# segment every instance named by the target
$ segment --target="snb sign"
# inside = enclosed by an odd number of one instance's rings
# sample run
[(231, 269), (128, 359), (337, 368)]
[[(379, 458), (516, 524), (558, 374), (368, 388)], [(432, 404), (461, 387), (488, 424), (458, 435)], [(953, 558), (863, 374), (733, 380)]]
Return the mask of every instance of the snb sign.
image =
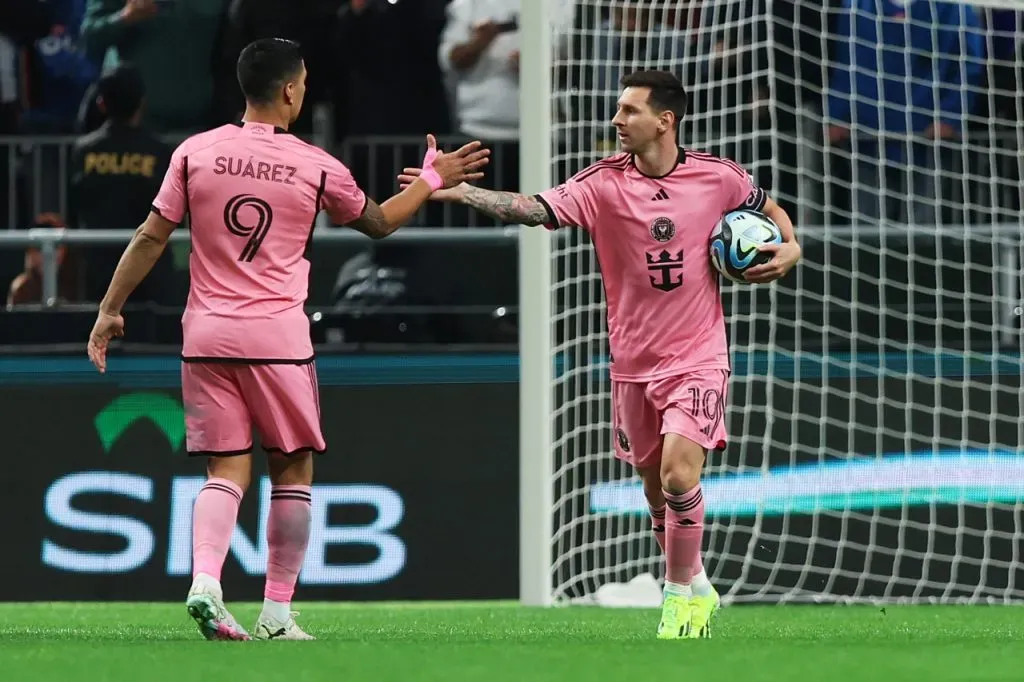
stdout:
[[(312, 523), (309, 547), (300, 577), (300, 585), (367, 585), (388, 581), (400, 573), (406, 564), (406, 545), (393, 532), (404, 517), (404, 504), (397, 492), (385, 486), (362, 484), (319, 484), (312, 488)], [(54, 525), (75, 532), (118, 536), (122, 541), (120, 549), (113, 551), (88, 551), (44, 538), (41, 558), (44, 565), (64, 571), (83, 573), (129, 573), (150, 564), (157, 552), (154, 530), (144, 521), (132, 516), (83, 510), (80, 503), (96, 496), (120, 496), (141, 504), (153, 503), (155, 480), (143, 475), (112, 471), (89, 471), (69, 474), (54, 482), (45, 493), (45, 517)], [(165, 570), (168, 576), (190, 576), (192, 565), (192, 512), (194, 501), (205, 481), (205, 477), (189, 476), (171, 478)], [(266, 527), (270, 504), (270, 478), (262, 477), (258, 489), (259, 511), (257, 528), (251, 535), (236, 526), (229, 552), (248, 575), (264, 575), (267, 558)], [(328, 547), (347, 544), (360, 545), (372, 549), (377, 558), (358, 564), (332, 564), (327, 560)], [(372, 521), (362, 525), (330, 524), (331, 510), (347, 506), (370, 507), (374, 512)]]
[[(329, 452), (316, 458), (311, 510), (311, 532), (297, 595), (302, 601), (343, 601), (508, 599), (517, 593), (517, 468), (516, 421), (506, 419), (518, 406), (516, 384), (428, 383), (373, 385), (331, 384), (374, 378), (379, 357), (374, 356), (367, 375), (360, 360), (342, 371), (326, 372), (320, 395)], [(103, 378), (86, 362), (75, 361), (82, 371), (54, 384), (5, 385), (0, 404), (8, 424), (8, 449), (19, 459), (18, 473), (0, 486), (0, 514), (11, 521), (5, 525), (4, 581), (0, 581), (0, 601), (178, 601), (188, 586), (193, 563), (192, 531), (194, 502), (205, 481), (204, 460), (187, 458), (178, 357), (117, 358)], [(242, 503), (222, 575), (233, 599), (260, 598), (269, 553), (266, 536), (271, 506), (266, 464), (257, 460), (251, 484)], [(56, 361), (7, 363), (19, 382), (36, 381)], [(478, 414), (454, 429), (451, 415)], [(11, 377), (0, 361), (0, 383)], [(485, 467), (479, 443), (488, 443)], [(394, 414), (403, 414), (401, 428), (395, 428)]]
[[(45, 518), (52, 526), (42, 541), (41, 561), (45, 566), (71, 573), (98, 574), (125, 574), (146, 568), (174, 576), (190, 576), (192, 567), (192, 514), (195, 500), (206, 480), (204, 476), (155, 476), (112, 470), (91, 470), (66, 474), (49, 485), (44, 496)], [(404, 499), (392, 488), (377, 484), (320, 484), (313, 485), (310, 542), (299, 583), (307, 585), (369, 585), (385, 582), (397, 576), (406, 565), (406, 544), (395, 533), (405, 514)], [(93, 427), (105, 454), (115, 454), (115, 447), (138, 422), (148, 422), (151, 432), (159, 433), (171, 452), (181, 451), (185, 439), (184, 413), (180, 400), (162, 392), (142, 391), (123, 394), (110, 401), (93, 419)], [(248, 576), (264, 575), (268, 553), (266, 530), (272, 483), (264, 476), (248, 492), (259, 497), (257, 520), (251, 533), (236, 526), (230, 546), (230, 555)], [(339, 553), (327, 551), (345, 545), (359, 545), (361, 562), (337, 560)], [(337, 519), (354, 517), (349, 513), (331, 514), (340, 508), (361, 509), (360, 519), (369, 519), (358, 525), (342, 525)], [(147, 442), (160, 448), (160, 441), (148, 437)], [(166, 547), (158, 547), (158, 538), (166, 539)]]

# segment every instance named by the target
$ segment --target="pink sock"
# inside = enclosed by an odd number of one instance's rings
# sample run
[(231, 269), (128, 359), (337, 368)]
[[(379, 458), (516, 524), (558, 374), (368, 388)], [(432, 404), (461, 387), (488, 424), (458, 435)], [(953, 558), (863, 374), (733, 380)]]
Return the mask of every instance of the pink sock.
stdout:
[(685, 493), (681, 494), (664, 493), (667, 507), (666, 520), (666, 581), (684, 585), (690, 584), (699, 560), (704, 526), (704, 504), (700, 484)]
[(219, 581), (236, 522), (243, 491), (235, 482), (221, 478), (210, 478), (202, 488), (195, 501), (193, 513), (193, 577), (200, 573), (206, 574)]
[(652, 531), (659, 546), (664, 554), (665, 548), (665, 523), (666, 507), (664, 504), (657, 508), (649, 504), (649, 510), (652, 522)]
[(274, 485), (271, 492), (271, 503), (268, 521), (267, 534), (269, 552), (266, 575), (265, 598), (280, 603), (290, 603), (304, 558), (309, 538), (311, 515), (311, 487), (304, 485)]

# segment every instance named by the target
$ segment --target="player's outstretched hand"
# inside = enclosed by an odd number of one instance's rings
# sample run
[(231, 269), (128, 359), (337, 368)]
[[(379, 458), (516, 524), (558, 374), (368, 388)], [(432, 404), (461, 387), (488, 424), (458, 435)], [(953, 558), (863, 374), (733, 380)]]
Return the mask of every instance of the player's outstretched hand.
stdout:
[[(431, 196), (431, 200), (440, 201), (449, 201), (456, 202), (460, 201), (466, 185), (460, 184), (450, 189), (439, 189), (434, 191)], [(420, 168), (416, 168), (406, 167), (398, 177), (400, 190), (404, 190), (416, 180), (424, 171)], [(483, 176), (482, 172), (475, 175)]]
[(106, 372), (106, 354), (109, 343), (113, 338), (123, 336), (124, 330), (124, 318), (121, 314), (114, 315), (100, 311), (89, 338), (87, 349), (88, 355), (91, 361), (101, 374)]
[(771, 260), (764, 264), (752, 267), (745, 273), (746, 281), (753, 283), (768, 283), (781, 278), (800, 260), (802, 252), (801, 248), (796, 242), (784, 242), (780, 244), (764, 244), (759, 247), (759, 251), (773, 253), (774, 255)]
[(483, 177), (481, 170), (488, 162), (490, 151), (482, 148), (480, 141), (470, 142), (454, 152), (446, 153), (437, 150), (435, 137), (427, 134), (427, 150), (420, 168), (405, 168), (399, 176), (400, 189), (404, 190), (418, 178), (424, 179), (433, 189), (431, 200), (458, 200), (460, 192), (465, 182), (472, 182)]
[(424, 168), (431, 167), (440, 176), (443, 183), (443, 189), (449, 189), (455, 187), (463, 182), (472, 182), (483, 177), (481, 170), (489, 161), (490, 150), (482, 147), (482, 143), (478, 141), (469, 142), (454, 152), (446, 153), (436, 149), (436, 141), (433, 135), (427, 134), (427, 141), (428, 150), (424, 162)]

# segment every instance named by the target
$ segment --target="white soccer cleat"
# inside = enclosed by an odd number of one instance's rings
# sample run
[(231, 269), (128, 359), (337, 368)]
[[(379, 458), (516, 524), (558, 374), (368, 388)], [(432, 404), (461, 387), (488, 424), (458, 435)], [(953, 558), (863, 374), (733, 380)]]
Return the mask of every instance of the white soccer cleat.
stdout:
[(295, 618), (300, 613), (291, 611), (287, 620), (283, 622), (265, 613), (261, 613), (254, 628), (254, 638), (258, 640), (285, 640), (304, 641), (315, 640), (316, 638), (303, 631), (296, 623)]
[(194, 583), (186, 600), (186, 605), (190, 616), (194, 619), (203, 635), (207, 640), (216, 641), (246, 641), (251, 639), (248, 633), (239, 624), (226, 608), (221, 595), (205, 584)]

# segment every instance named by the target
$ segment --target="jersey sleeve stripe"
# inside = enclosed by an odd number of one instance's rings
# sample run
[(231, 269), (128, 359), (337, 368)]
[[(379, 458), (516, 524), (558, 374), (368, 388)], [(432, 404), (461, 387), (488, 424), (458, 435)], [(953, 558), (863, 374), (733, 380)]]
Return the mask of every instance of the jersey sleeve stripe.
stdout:
[(557, 216), (550, 205), (540, 194), (532, 195), (546, 210), (549, 219), (545, 226), (552, 228), (556, 228), (560, 226)]
[(188, 170), (188, 157), (187, 155), (182, 158), (182, 185), (184, 200), (184, 210), (182, 218), (186, 215), (190, 213), (190, 208), (188, 188), (188, 179), (189, 175)]
[(576, 182), (581, 182), (603, 170), (617, 170), (621, 172), (625, 171), (629, 164), (628, 160), (620, 163), (614, 164), (593, 165), (571, 177), (569, 181)]
[(309, 235), (306, 244), (306, 249), (308, 250), (313, 239), (313, 234), (316, 226), (317, 218), (321, 210), (323, 197), (326, 189), (327, 175), (327, 171), (322, 171), (314, 205), (313, 214), (310, 226)]
[(747, 177), (748, 173), (740, 166), (733, 161), (725, 159), (703, 152), (688, 151), (687, 153), (696, 158), (702, 161), (717, 163), (724, 165), (743, 177)]
[(603, 169), (612, 169), (625, 170), (629, 165), (629, 155), (617, 155), (597, 162), (580, 171), (569, 178), (570, 181), (579, 182)]
[(327, 172), (322, 170), (315, 201), (313, 222), (315, 223), (316, 215), (321, 211), (323, 197), (326, 189), (327, 177)]

